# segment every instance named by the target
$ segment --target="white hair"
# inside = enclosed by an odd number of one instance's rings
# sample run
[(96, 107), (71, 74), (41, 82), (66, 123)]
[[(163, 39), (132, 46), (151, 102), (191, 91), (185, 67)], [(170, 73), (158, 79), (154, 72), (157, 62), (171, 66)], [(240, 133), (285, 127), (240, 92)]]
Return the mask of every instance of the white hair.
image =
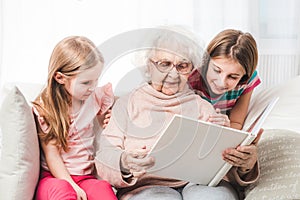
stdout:
[[(176, 25), (177, 26), (162, 26), (156, 27), (157, 30), (155, 35), (150, 35), (152, 36), (145, 39), (151, 40), (150, 43), (151, 44), (149, 48), (145, 50), (136, 52), (136, 55), (134, 60), (134, 64), (138, 66), (147, 66), (149, 59), (154, 56), (157, 50), (164, 51), (168, 52), (183, 58), (187, 59), (192, 62), (195, 68), (199, 67), (201, 63), (202, 57), (204, 50), (203, 51), (204, 44), (201, 40), (197, 38), (194, 32), (185, 27)], [(148, 81), (147, 71), (147, 67), (145, 67), (145, 77)]]

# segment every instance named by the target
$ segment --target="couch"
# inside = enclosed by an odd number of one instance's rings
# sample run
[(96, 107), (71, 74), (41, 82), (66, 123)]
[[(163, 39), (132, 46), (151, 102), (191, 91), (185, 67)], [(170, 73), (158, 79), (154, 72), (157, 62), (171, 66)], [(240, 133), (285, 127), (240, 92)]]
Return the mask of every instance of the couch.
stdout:
[[(285, 83), (254, 94), (252, 98), (245, 126), (249, 125), (254, 118), (258, 115), (269, 100), (274, 97), (278, 96), (279, 100), (263, 125), (265, 131), (258, 145), (258, 149), (261, 174), (259, 181), (246, 189), (246, 200), (267, 199), (300, 199), (300, 113), (300, 90), (298, 86), (300, 85), (300, 76), (291, 79)], [(0, 125), (0, 199), (9, 200), (27, 200), (33, 198), (39, 174), (39, 147), (36, 129), (30, 103), (42, 88), (42, 86), (34, 84), (26, 84), (25, 83), (12, 85), (1, 92)]]

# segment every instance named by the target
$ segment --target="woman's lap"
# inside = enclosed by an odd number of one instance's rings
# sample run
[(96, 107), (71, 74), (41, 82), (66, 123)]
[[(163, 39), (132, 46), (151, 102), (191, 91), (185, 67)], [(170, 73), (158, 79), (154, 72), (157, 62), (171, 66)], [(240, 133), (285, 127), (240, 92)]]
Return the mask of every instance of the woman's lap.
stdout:
[(149, 188), (145, 189), (131, 197), (130, 200), (145, 200), (150, 199), (156, 200), (154, 199), (161, 200), (195, 200), (195, 199), (199, 200), (203, 199), (204, 200), (210, 199), (211, 200), (238, 200), (238, 196), (236, 192), (232, 186), (226, 181), (222, 181), (217, 187), (212, 187), (206, 186), (190, 183), (181, 189), (174, 189), (169, 187), (163, 186), (156, 186)]
[(206, 186), (190, 183), (183, 188), (182, 195), (184, 200), (195, 200), (193, 199), (202, 200), (200, 199), (207, 200), (207, 199), (214, 200), (238, 200), (238, 196), (231, 184), (225, 181), (221, 181), (221, 183), (216, 187), (212, 187)]
[(128, 200), (145, 200), (149, 199), (154, 200), (182, 200), (181, 193), (176, 190), (172, 188), (164, 186), (153, 186), (155, 187), (147, 188), (136, 194)]

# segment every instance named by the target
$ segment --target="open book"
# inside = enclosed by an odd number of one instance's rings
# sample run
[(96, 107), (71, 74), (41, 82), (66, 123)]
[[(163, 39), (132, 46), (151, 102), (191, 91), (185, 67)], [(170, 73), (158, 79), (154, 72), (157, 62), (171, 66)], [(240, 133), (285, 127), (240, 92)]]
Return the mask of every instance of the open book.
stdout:
[(256, 137), (266, 118), (269, 114), (279, 98), (274, 98), (263, 110), (259, 116), (254, 121), (249, 130), (245, 131), (222, 126), (189, 118), (184, 116), (174, 115), (174, 116), (148, 155), (155, 157), (155, 166), (149, 169), (149, 173), (165, 177), (178, 179), (209, 186), (216, 186), (222, 179), (230, 169), (233, 166), (225, 162), (222, 158), (222, 151), (228, 148), (251, 144)]

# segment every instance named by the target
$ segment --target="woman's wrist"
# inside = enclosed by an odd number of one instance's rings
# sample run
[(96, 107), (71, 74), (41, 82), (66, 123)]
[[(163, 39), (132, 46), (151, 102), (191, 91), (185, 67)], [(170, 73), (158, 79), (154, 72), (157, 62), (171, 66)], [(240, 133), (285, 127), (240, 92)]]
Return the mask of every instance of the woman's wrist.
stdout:
[(119, 163), (121, 174), (124, 179), (128, 179), (133, 177), (133, 174), (129, 171), (131, 170), (125, 167), (124, 166), (122, 161), (122, 157), (123, 153), (122, 152)]

